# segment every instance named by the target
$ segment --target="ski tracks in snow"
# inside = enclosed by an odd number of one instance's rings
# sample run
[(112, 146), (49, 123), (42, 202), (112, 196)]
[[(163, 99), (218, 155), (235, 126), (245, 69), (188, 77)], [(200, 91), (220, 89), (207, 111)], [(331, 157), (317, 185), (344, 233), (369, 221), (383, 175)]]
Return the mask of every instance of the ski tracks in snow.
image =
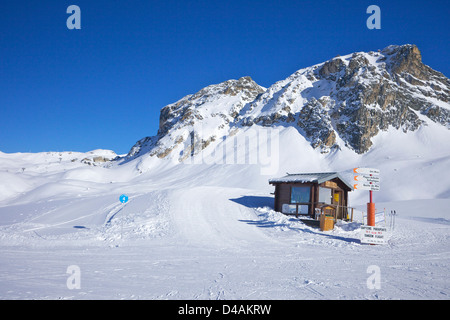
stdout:
[(210, 246), (227, 249), (238, 249), (243, 247), (258, 246), (258, 243), (268, 246), (270, 243), (279, 245), (283, 245), (267, 235), (257, 226), (246, 223), (247, 219), (256, 219), (253, 209), (245, 207), (230, 200), (230, 199), (235, 198), (237, 194), (241, 195), (243, 190), (237, 191), (234, 189), (211, 187), (197, 187), (192, 189), (174, 190), (170, 193), (170, 199), (171, 207), (170, 214), (180, 240), (189, 244), (196, 246)]

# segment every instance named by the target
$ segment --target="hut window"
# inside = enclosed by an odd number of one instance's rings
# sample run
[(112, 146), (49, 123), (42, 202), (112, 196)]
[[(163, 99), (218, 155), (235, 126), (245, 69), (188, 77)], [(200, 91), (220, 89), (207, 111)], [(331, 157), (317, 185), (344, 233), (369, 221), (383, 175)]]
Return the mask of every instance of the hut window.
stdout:
[(308, 203), (310, 200), (310, 187), (308, 186), (304, 186), (300, 187), (292, 187), (291, 192), (291, 203)]
[[(282, 207), (282, 213), (289, 214), (308, 214), (309, 210), (309, 206), (307, 205), (288, 204), (283, 204)], [(297, 205), (298, 207), (298, 213), (297, 210)]]
[(298, 208), (298, 213), (301, 214), (308, 214), (309, 212), (309, 206), (307, 205), (299, 205)]
[(296, 205), (284, 204), (282, 206), (282, 213), (291, 214), (296, 214), (297, 212), (297, 210)]
[(332, 189), (328, 188), (324, 188), (320, 187), (319, 190), (319, 202), (328, 204), (332, 204)]

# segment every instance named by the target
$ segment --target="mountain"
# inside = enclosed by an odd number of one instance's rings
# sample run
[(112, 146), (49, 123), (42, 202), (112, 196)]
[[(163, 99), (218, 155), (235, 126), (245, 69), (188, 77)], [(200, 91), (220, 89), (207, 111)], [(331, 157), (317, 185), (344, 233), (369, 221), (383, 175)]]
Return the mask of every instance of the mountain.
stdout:
[(226, 81), (203, 89), (161, 109), (159, 130), (156, 136), (143, 138), (135, 144), (127, 155), (127, 159), (133, 159), (144, 154), (161, 158), (170, 157), (179, 161), (183, 161), (203, 150), (210, 145), (221, 141), (247, 127), (293, 127), (308, 141), (312, 148), (323, 153), (346, 148), (360, 155), (369, 151), (373, 145), (373, 137), (392, 128), (406, 132), (412, 132), (432, 122), (450, 130), (450, 80), (442, 74), (423, 64), (420, 51), (415, 45), (406, 44), (400, 46), (392, 45), (376, 52), (359, 52), (337, 57), (322, 63), (299, 70), (284, 80), (279, 81), (266, 89), (258, 85), (249, 77)]

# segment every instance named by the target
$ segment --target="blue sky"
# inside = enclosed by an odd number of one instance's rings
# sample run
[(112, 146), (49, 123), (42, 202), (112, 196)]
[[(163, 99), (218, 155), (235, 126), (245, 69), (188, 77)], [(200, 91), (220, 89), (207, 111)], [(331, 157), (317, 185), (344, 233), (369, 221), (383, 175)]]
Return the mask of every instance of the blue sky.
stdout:
[[(138, 139), (157, 134), (160, 108), (208, 85), (249, 75), (259, 84), (266, 87), (302, 68), (325, 61), (339, 54), (343, 55), (357, 51), (374, 51), (392, 44), (415, 43), (421, 51), (424, 63), (448, 76), (450, 75), (449, 54), (449, 1), (265, 1), (230, 0), (226, 1), (118, 1), (50, 0), (30, 1), (0, 1), (0, 152), (85, 151), (102, 148), (125, 154)], [(67, 7), (73, 3), (81, 8), (81, 30), (70, 30), (66, 27)], [(381, 10), (381, 30), (369, 30), (366, 26), (367, 6), (377, 4)]]

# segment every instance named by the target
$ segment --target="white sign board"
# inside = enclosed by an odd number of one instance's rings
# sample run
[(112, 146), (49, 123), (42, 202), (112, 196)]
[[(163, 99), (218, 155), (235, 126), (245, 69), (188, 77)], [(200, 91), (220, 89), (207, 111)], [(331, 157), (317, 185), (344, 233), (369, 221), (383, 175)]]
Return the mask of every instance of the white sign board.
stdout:
[(367, 182), (359, 182), (361, 183), (354, 184), (353, 187), (356, 190), (364, 190), (379, 191), (380, 189), (380, 185), (375, 183)]
[(353, 171), (354, 173), (365, 174), (379, 175), (380, 174), (380, 170), (379, 169), (369, 168), (354, 168)]
[(373, 175), (369, 174), (371, 175), (358, 175), (354, 176), (354, 180), (360, 182), (366, 182), (379, 183), (380, 181), (380, 177), (377, 175)]
[(369, 226), (361, 226), (361, 243), (376, 244), (386, 244), (387, 242), (387, 230), (385, 227)]
[(354, 175), (354, 180), (358, 182), (352, 186), (356, 190), (361, 190), (380, 191), (380, 176), (379, 178), (380, 171), (379, 169), (369, 168), (353, 168)]

